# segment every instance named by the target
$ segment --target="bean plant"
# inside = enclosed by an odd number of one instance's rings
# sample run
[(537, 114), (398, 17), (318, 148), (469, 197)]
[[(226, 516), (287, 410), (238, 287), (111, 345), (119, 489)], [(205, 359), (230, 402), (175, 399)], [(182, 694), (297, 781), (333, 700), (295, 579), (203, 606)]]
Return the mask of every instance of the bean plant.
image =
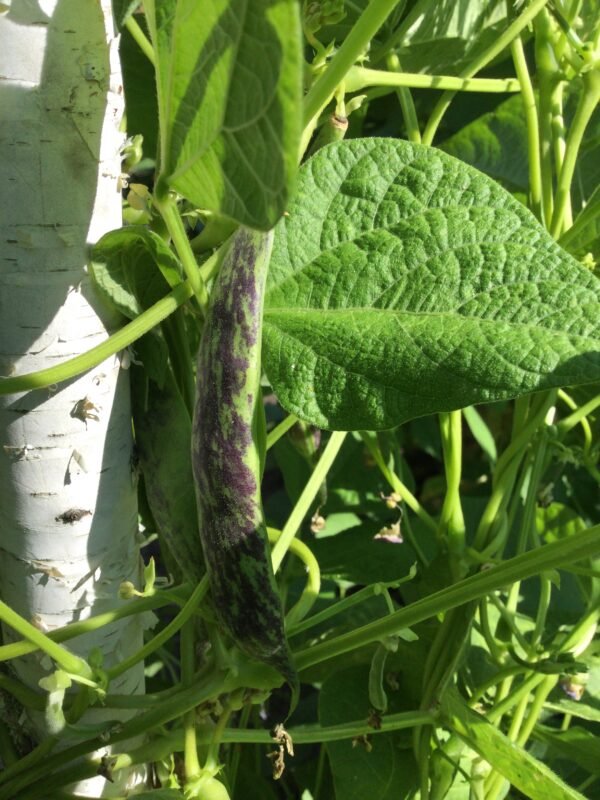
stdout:
[[(90, 251), (90, 268), (97, 294), (119, 314), (122, 324), (106, 342), (43, 373), (4, 378), (2, 393), (56, 385), (129, 348), (145, 583), (120, 587), (127, 602), (117, 610), (43, 634), (2, 613), (26, 639), (0, 647), (7, 663), (34, 649), (46, 652), (54, 668), (36, 692), (5, 676), (1, 689), (54, 724), (54, 736), (7, 760), (0, 778), (0, 798), (73, 798), (69, 785), (99, 772), (108, 780), (133, 765), (149, 765), (140, 798), (351, 800), (499, 800), (504, 797), (567, 800), (598, 796), (600, 769), (600, 505), (598, 500), (600, 376), (599, 190), (600, 8), (595, 0), (528, 0), (524, 2), (361, 0), (147, 0), (114, 3), (125, 79), (124, 226), (103, 236)], [(108, 672), (95, 652), (86, 660), (70, 659), (69, 641), (117, 619), (153, 612), (143, 648)], [(110, 692), (113, 677), (145, 661), (147, 694), (130, 696)], [(89, 706), (104, 707), (108, 722), (92, 726), (77, 723)], [(127, 721), (109, 722), (125, 708)]]

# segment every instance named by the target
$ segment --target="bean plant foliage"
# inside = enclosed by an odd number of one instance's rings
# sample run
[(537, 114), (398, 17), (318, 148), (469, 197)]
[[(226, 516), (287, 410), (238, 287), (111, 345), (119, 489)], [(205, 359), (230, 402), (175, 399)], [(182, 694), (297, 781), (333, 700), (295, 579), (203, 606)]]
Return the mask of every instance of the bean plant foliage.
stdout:
[[(76, 722), (87, 705), (128, 705), (99, 683), (71, 696), (55, 672), (37, 698), (64, 745), (44, 768), (41, 744), (0, 776), (0, 797), (43, 798), (87, 775), (152, 764), (142, 798), (357, 800), (577, 799), (597, 796), (600, 776), (600, 506), (598, 501), (600, 376), (599, 190), (600, 8), (595, 0), (507, 2), (399, 0), (146, 0), (143, 4), (118, 0), (113, 9), (121, 34), (128, 143), (124, 150), (124, 225), (93, 245), (90, 267), (96, 291), (123, 319), (115, 350), (129, 346), (142, 526), (159, 541), (144, 548), (146, 586), (123, 588), (129, 614), (155, 612), (144, 650), (148, 688), (129, 721), (92, 731)], [(97, 751), (111, 745), (109, 771)]]

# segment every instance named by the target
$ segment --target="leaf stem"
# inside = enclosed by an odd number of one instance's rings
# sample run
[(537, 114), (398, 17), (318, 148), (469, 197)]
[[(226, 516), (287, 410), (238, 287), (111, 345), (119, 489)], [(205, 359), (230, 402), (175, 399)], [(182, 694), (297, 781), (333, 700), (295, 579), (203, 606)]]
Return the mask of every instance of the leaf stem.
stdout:
[(153, 66), (156, 67), (156, 60), (154, 50), (151, 43), (138, 23), (131, 14), (129, 15), (125, 23), (125, 27)]
[[(398, 493), (406, 504), (433, 533), (437, 534), (438, 529), (438, 525), (434, 518), (425, 510), (418, 500), (396, 474), (390, 470), (385, 461), (375, 437), (369, 432), (361, 431), (360, 435), (380, 470), (392, 489)], [(418, 553), (418, 546), (416, 550)]]
[[(411, 92), (408, 86), (399, 86), (396, 92), (401, 108), (406, 130), (408, 140), (417, 143), (421, 143), (421, 136), (419, 123)], [(400, 61), (396, 53), (391, 53), (387, 56), (386, 63), (389, 71), (395, 73), (402, 73)]]
[(108, 678), (111, 680), (125, 672), (160, 647), (174, 635), (192, 616), (197, 606), (205, 596), (209, 588), (208, 577), (205, 575), (196, 587), (183, 607), (170, 623), (139, 650), (126, 659), (107, 671)]
[(310, 89), (304, 100), (304, 127), (310, 126), (333, 96), (337, 87), (344, 79), (347, 73), (364, 51), (371, 40), (400, 0), (372, 0), (367, 6), (352, 28), (339, 49), (325, 70)]
[(22, 617), (0, 599), (0, 618), (4, 624), (10, 627), (45, 653), (61, 668), (68, 673), (94, 682), (94, 672), (86, 661), (55, 642)]
[(498, 565), (456, 583), (451, 586), (427, 596), (392, 614), (295, 654), (296, 666), (300, 670), (394, 634), (400, 629), (409, 627), (452, 608), (462, 605), (515, 582), (554, 568), (600, 553), (600, 524), (571, 537), (545, 545), (537, 549), (514, 557)]
[[(128, 616), (159, 608), (175, 602), (173, 594), (162, 591), (151, 596), (133, 600), (117, 609), (93, 616), (84, 621), (74, 622), (49, 633), (45, 635), (54, 642), (63, 642), (113, 623)], [(0, 646), (0, 662), (19, 657), (35, 651), (39, 649), (38, 644), (25, 640), (20, 640), (10, 644)], [(179, 601), (182, 606), (185, 602), (185, 596)]]
[(542, 195), (543, 217), (545, 225), (549, 228), (552, 217), (554, 200), (553, 193), (553, 180), (554, 168), (552, 156), (552, 95), (556, 84), (558, 68), (553, 45), (553, 34), (549, 15), (545, 9), (536, 17), (534, 25), (535, 41), (535, 57), (538, 92), (540, 135), (540, 159), (542, 183)]
[(459, 563), (465, 549), (465, 523), (461, 504), (460, 489), (462, 466), (462, 417), (461, 410), (443, 413), (439, 415), (446, 481), (446, 492), (440, 518), (439, 532), (447, 538), (449, 551), (452, 557), (454, 577), (458, 577)]
[(278, 570), (291, 543), (316, 496), (346, 437), (346, 431), (334, 431), (331, 436), (315, 468), (290, 516), (284, 526), (280, 537), (273, 548), (271, 556), (274, 572)]
[[(306, 585), (299, 599), (286, 615), (286, 627), (295, 625), (303, 619), (313, 606), (319, 595), (321, 584), (320, 568), (318, 561), (306, 544), (295, 537), (290, 543), (289, 551), (300, 559), (305, 566), (308, 574)], [(276, 543), (282, 535), (281, 531), (271, 528), (267, 528), (270, 543)]]
[(473, 544), (475, 550), (480, 550), (484, 547), (496, 525), (500, 512), (505, 510), (511, 496), (512, 487), (517, 474), (518, 468), (527, 447), (534, 432), (543, 421), (548, 410), (554, 401), (554, 393), (544, 393), (537, 407), (520, 429), (516, 426), (513, 434), (513, 438), (511, 442), (498, 459), (494, 472), (492, 493), (480, 520)]
[[(523, 11), (493, 43), (489, 46), (469, 65), (460, 73), (460, 78), (470, 78), (485, 66), (515, 39), (546, 4), (549, 0), (533, 0), (530, 4), (525, 7)], [(434, 108), (427, 123), (423, 136), (423, 144), (431, 145), (436, 132), (441, 121), (455, 94), (447, 91), (442, 96)]]
[(558, 238), (565, 224), (565, 214), (570, 196), (571, 185), (582, 140), (587, 126), (600, 100), (600, 71), (593, 70), (583, 74), (583, 88), (579, 100), (576, 112), (569, 129), (564, 160), (558, 177), (554, 211), (550, 231), (553, 238)]
[(528, 152), (530, 209), (543, 224), (542, 191), (542, 181), (540, 155), (540, 132), (535, 95), (526, 59), (521, 36), (517, 36), (511, 43), (511, 51), (516, 73), (520, 84), (527, 129)]
[(563, 390), (558, 390), (558, 397), (574, 412), (556, 424), (559, 439), (563, 439), (567, 432), (578, 424), (582, 426), (584, 438), (584, 451), (587, 452), (591, 449), (593, 438), (592, 430), (587, 419), (588, 414), (592, 413), (600, 404), (600, 394), (599, 394), (583, 406), (579, 408), (573, 399)]
[(194, 294), (187, 280), (178, 286), (134, 320), (112, 335), (105, 341), (82, 354), (53, 367), (35, 372), (12, 377), (0, 378), (0, 395), (4, 395), (49, 387), (74, 377), (95, 367), (111, 356), (126, 348), (165, 319)]
[[(196, 735), (196, 712), (193, 708), (186, 711), (183, 718), (184, 736), (184, 759), (186, 784), (194, 781), (201, 774), (201, 768), (198, 758)], [(191, 617), (182, 625), (180, 639), (181, 679), (182, 685), (187, 688), (193, 684), (195, 667), (195, 620)]]
[(412, 579), (416, 573), (414, 566), (409, 575), (402, 579), (387, 583), (378, 582), (367, 586), (353, 593), (334, 603), (330, 606), (300, 622), (293, 625), (288, 633), (288, 637), (292, 637), (325, 621), (372, 597), (382, 594), (385, 589), (392, 588), (396, 588), (402, 584)]
[(189, 283), (204, 315), (206, 314), (208, 303), (208, 294), (201, 274), (177, 208), (177, 204), (172, 194), (168, 192), (161, 193), (157, 187), (153, 200), (155, 206), (162, 216)]
[(428, 75), (424, 74), (370, 69), (358, 66), (352, 66), (344, 79), (344, 87), (347, 93), (359, 92), (368, 87), (378, 86), (384, 87), (427, 89), (470, 92), (503, 93), (512, 93), (519, 92), (521, 88), (520, 81), (514, 78), (497, 79), (462, 77), (443, 75)]
[(268, 450), (289, 430), (295, 425), (299, 418), (292, 414), (288, 414), (280, 423), (267, 434), (266, 441), (266, 449)]

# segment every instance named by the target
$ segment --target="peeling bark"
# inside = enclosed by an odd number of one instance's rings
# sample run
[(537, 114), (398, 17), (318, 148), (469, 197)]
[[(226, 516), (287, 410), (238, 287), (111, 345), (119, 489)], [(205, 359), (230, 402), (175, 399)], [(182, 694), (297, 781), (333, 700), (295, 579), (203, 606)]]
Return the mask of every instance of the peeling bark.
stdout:
[[(106, 232), (121, 225), (121, 200), (118, 186), (123, 95), (109, 0), (18, 0), (0, 19), (0, 375), (9, 376), (47, 368), (85, 351), (106, 339), (115, 323), (93, 295), (86, 271), (87, 246)], [(46, 632), (116, 607), (120, 582), (127, 580), (140, 585), (140, 561), (137, 542), (137, 497), (131, 465), (132, 446), (128, 376), (117, 355), (86, 374), (58, 386), (0, 398), (0, 595), (12, 608)], [(102, 650), (107, 667), (133, 654), (142, 645), (142, 622), (134, 617), (71, 641), (68, 647), (86, 658), (93, 646)], [(38, 680), (52, 668), (48, 658), (35, 653), (12, 663), (19, 679), (37, 689)], [(111, 684), (111, 692), (130, 694), (143, 691), (143, 668), (141, 664)], [(122, 792), (123, 782), (106, 791), (104, 777), (78, 784), (76, 793), (107, 796)], [(44, 737), (43, 719), (32, 714), (32, 723), (39, 737)], [(5, 643), (17, 638), (10, 629), (3, 629)]]

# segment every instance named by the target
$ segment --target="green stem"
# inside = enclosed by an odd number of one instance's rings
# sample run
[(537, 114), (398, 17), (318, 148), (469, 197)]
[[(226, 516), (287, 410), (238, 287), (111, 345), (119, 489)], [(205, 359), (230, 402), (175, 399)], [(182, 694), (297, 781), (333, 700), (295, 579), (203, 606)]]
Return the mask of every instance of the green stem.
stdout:
[[(162, 591), (151, 596), (133, 600), (117, 609), (93, 616), (84, 621), (71, 623), (61, 628), (46, 634), (47, 638), (58, 643), (80, 636), (115, 622), (128, 616), (140, 614), (146, 611), (153, 610), (175, 602), (183, 605), (187, 599), (183, 596), (178, 600), (174, 599), (173, 594)], [(23, 656), (39, 649), (37, 644), (29, 641), (21, 640), (7, 645), (0, 646), (0, 662)]]
[(344, 86), (347, 93), (359, 92), (368, 87), (378, 86), (383, 87), (447, 90), (457, 92), (513, 93), (520, 91), (520, 84), (518, 80), (513, 78), (502, 79), (466, 78), (442, 75), (426, 75), (418, 73), (411, 73), (370, 69), (358, 66), (352, 66), (344, 79)]
[(86, 661), (55, 642), (0, 600), (0, 618), (2, 622), (10, 627), (33, 644), (40, 650), (47, 654), (58, 666), (71, 675), (94, 681), (94, 672)]
[(600, 553), (600, 524), (569, 538), (544, 545), (537, 549), (514, 557), (485, 571), (467, 578), (417, 601), (394, 613), (325, 642), (320, 643), (295, 654), (295, 663), (300, 670), (392, 635), (402, 628), (410, 627), (425, 620), (502, 588), (519, 580), (523, 580), (541, 572), (559, 567)]
[(268, 450), (289, 430), (295, 425), (298, 419), (295, 415), (290, 414), (283, 419), (280, 423), (267, 434), (266, 443), (266, 449)]
[[(165, 702), (117, 726), (108, 724), (106, 731), (53, 754), (51, 768), (56, 769), (95, 750), (105, 751), (106, 747), (143, 735), (147, 735), (150, 731), (184, 715), (188, 710), (212, 699), (231, 688), (222, 674), (215, 672), (208, 681), (183, 690)], [(24, 788), (41, 781), (41, 793), (32, 797), (48, 798), (51, 787), (68, 785), (69, 781), (59, 774), (48, 776), (49, 766), (46, 761), (29, 769), (26, 774), (18, 776), (0, 790), (0, 800), (9, 800), (31, 798), (32, 795), (21, 792)], [(97, 761), (92, 774), (97, 774)], [(74, 770), (81, 769), (75, 766)]]
[(489, 601), (487, 597), (480, 601), (478, 610), (481, 629), (481, 632), (485, 640), (491, 657), (497, 665), (501, 665), (504, 660), (504, 648), (498, 641), (494, 635), (489, 616)]
[[(555, 174), (559, 176), (562, 171), (567, 150), (567, 146), (565, 138), (566, 130), (563, 107), (565, 83), (558, 82), (555, 87), (551, 99), (552, 127), (552, 139), (554, 163)], [(572, 226), (573, 220), (573, 216), (570, 192), (569, 188), (563, 215), (563, 221), (562, 230), (567, 229)]]
[(274, 571), (278, 570), (291, 543), (299, 529), (314, 500), (346, 437), (346, 432), (340, 431), (334, 431), (331, 436), (314, 470), (290, 516), (284, 526), (280, 537), (273, 548), (271, 556)]
[(412, 579), (413, 575), (411, 572), (406, 578), (389, 583), (379, 583), (371, 584), (356, 592), (345, 597), (332, 605), (313, 615), (303, 621), (293, 625), (288, 633), (290, 638), (337, 615), (360, 603), (364, 602), (370, 598), (379, 595), (383, 593), (384, 589), (391, 588), (395, 588), (407, 581)]
[(494, 706), (487, 714), (488, 720), (493, 723), (499, 723), (503, 716), (507, 713), (524, 698), (528, 698), (532, 690), (548, 677), (539, 673), (530, 673), (515, 690), (514, 689), (498, 702)]
[[(412, 96), (410, 90), (407, 86), (399, 86), (396, 92), (400, 105), (405, 125), (408, 140), (417, 143), (421, 143), (421, 137), (420, 128)], [(387, 67), (390, 72), (398, 73), (402, 72), (400, 61), (396, 53), (392, 53), (387, 56), (386, 63)]]
[(126, 348), (169, 316), (194, 294), (187, 280), (175, 288), (167, 295), (103, 342), (82, 354), (50, 368), (9, 378), (0, 378), (0, 395), (18, 393), (51, 386), (74, 377), (95, 367), (111, 356)]
[[(511, 23), (506, 30), (467, 67), (460, 73), (459, 78), (470, 78), (489, 63), (517, 37), (545, 5), (549, 0), (533, 0), (523, 11), (520, 16)], [(423, 135), (423, 144), (431, 145), (438, 127), (456, 92), (445, 92), (432, 111)]]
[[(408, 488), (395, 473), (390, 470), (385, 461), (378, 443), (374, 435), (361, 430), (360, 435), (380, 470), (388, 482), (393, 491), (398, 493), (406, 504), (433, 533), (437, 534), (438, 528), (438, 524), (427, 512)], [(417, 553), (419, 553), (419, 549), (411, 542)]]
[(446, 481), (446, 491), (440, 519), (440, 532), (447, 537), (449, 551), (452, 558), (452, 567), (455, 578), (459, 576), (461, 560), (464, 552), (466, 531), (460, 496), (460, 487), (462, 467), (462, 417), (461, 410), (443, 413), (439, 415)]
[[(196, 710), (192, 708), (186, 712), (183, 719), (184, 735), (184, 755), (185, 777), (186, 784), (197, 779), (201, 772), (201, 768), (198, 758), (196, 735)], [(181, 628), (180, 644), (181, 660), (181, 680), (183, 687), (187, 688), (193, 685), (195, 668), (195, 622), (194, 618), (189, 618)]]
[[(295, 538), (290, 541), (289, 551), (300, 559), (306, 567), (307, 575), (307, 582), (299, 600), (286, 615), (286, 626), (292, 627), (301, 621), (311, 609), (318, 598), (321, 585), (320, 567), (318, 561), (306, 544)], [(272, 528), (267, 529), (270, 543), (275, 543), (280, 539), (282, 532)]]
[(204, 576), (191, 595), (181, 610), (169, 624), (139, 650), (131, 656), (108, 670), (107, 674), (110, 680), (124, 673), (164, 644), (187, 622), (194, 613), (198, 604), (202, 601), (208, 590), (209, 586), (207, 576)]
[(522, 633), (520, 632), (515, 620), (515, 614), (508, 610), (502, 601), (497, 597), (495, 593), (491, 593), (488, 598), (491, 603), (498, 611), (505, 624), (515, 640), (525, 652), (528, 652), (528, 643)]
[(600, 100), (600, 71), (594, 70), (583, 74), (583, 87), (575, 115), (570, 126), (566, 146), (566, 152), (561, 171), (558, 177), (555, 205), (550, 232), (555, 238), (559, 237), (565, 223), (565, 214), (570, 196), (571, 185), (583, 136), (590, 119)]
[(53, 736), (48, 736), (28, 753), (19, 759), (16, 763), (9, 765), (5, 765), (0, 774), (0, 785), (8, 782), (19, 775), (27, 772), (42, 761), (47, 761), (47, 758), (58, 742), (57, 737)]
[(595, 635), (600, 617), (600, 608), (595, 608), (590, 611), (574, 626), (560, 646), (559, 653), (571, 653), (575, 656), (579, 656), (587, 649)]
[(547, 450), (547, 437), (541, 431), (534, 444), (533, 460), (530, 471), (526, 497), (516, 549), (517, 553), (525, 552), (529, 545), (534, 546), (537, 532), (535, 523), (538, 505), (538, 489), (544, 472)]
[(153, 66), (156, 66), (156, 62), (154, 50), (151, 43), (140, 26), (134, 18), (133, 15), (129, 15), (125, 23), (125, 27)]
[(304, 122), (306, 127), (310, 126), (333, 96), (337, 87), (344, 79), (347, 73), (361, 55), (399, 1), (400, 0), (371, 0), (346, 37), (343, 43), (325, 70), (310, 89), (304, 100)]
[(529, 655), (535, 655), (541, 642), (545, 627), (552, 594), (552, 584), (548, 575), (543, 574), (540, 577), (540, 594), (536, 616), (535, 627), (531, 639), (529, 650)]
[(539, 719), (544, 707), (544, 704), (548, 696), (558, 683), (558, 676), (546, 676), (545, 680), (537, 687), (529, 711), (527, 718), (520, 728), (516, 741), (519, 746), (524, 747), (529, 739), (533, 730)]
[(542, 196), (542, 183), (540, 153), (540, 135), (536, 101), (533, 87), (526, 60), (521, 36), (517, 36), (511, 44), (511, 51), (516, 73), (520, 84), (527, 129), (529, 177), (530, 208), (539, 220), (543, 223)]
[(486, 681), (478, 686), (469, 700), (469, 706), (474, 709), (489, 689), (493, 688), (507, 679), (512, 678), (524, 672), (527, 668), (520, 665), (513, 665), (503, 668)]
[(192, 370), (192, 359), (183, 316), (182, 309), (179, 309), (162, 323), (162, 328), (168, 348), (171, 365), (176, 382), (191, 419), (193, 412), (195, 393), (194, 376)]
[(164, 221), (189, 283), (204, 315), (206, 314), (208, 303), (208, 294), (201, 274), (179, 213), (174, 197), (168, 192), (161, 192), (157, 186), (154, 198), (154, 205), (160, 213)]
[(557, 79), (558, 69), (553, 44), (553, 34), (549, 15), (545, 9), (536, 18), (534, 27), (535, 35), (535, 57), (538, 88), (539, 106), (540, 140), (540, 162), (541, 166), (543, 219), (548, 228), (552, 217), (554, 200), (553, 191), (552, 126), (552, 97)]
[(562, 400), (574, 413), (565, 418), (556, 424), (559, 439), (563, 439), (567, 432), (573, 428), (576, 424), (581, 424), (584, 437), (584, 450), (587, 454), (592, 447), (593, 436), (591, 428), (586, 416), (593, 412), (600, 404), (600, 394), (580, 408), (578, 407), (576, 402), (563, 390), (558, 390), (558, 398)]
[[(350, 740), (360, 736), (383, 734), (412, 728), (417, 725), (434, 724), (437, 717), (430, 712), (418, 711), (409, 711), (386, 715), (382, 720), (380, 728), (376, 729), (361, 720), (333, 726), (305, 725), (294, 727), (288, 730), (295, 745), (307, 745), (328, 742)], [(37, 770), (33, 780), (29, 780), (27, 775), (21, 783), (16, 783), (6, 788), (16, 794), (10, 794), (0, 791), (0, 800), (13, 800), (17, 797), (22, 800), (47, 800), (49, 793), (73, 782), (97, 775), (101, 762), (100, 757), (87, 758), (83, 765), (74, 766), (48, 776), (48, 767), (44, 764), (43, 771)], [(168, 759), (172, 753), (183, 751), (183, 730), (176, 730), (156, 738), (127, 753), (115, 755), (113, 774), (135, 765)], [(273, 740), (269, 730), (226, 728), (222, 733), (221, 742), (226, 743), (273, 745)], [(70, 758), (64, 759), (64, 753), (57, 753), (52, 766), (66, 764), (75, 756), (73, 747), (67, 754)], [(198, 731), (198, 743), (209, 744), (213, 733), (207, 729)], [(16, 793), (28, 786), (32, 786), (28, 792)]]
[(232, 712), (230, 708), (225, 707), (213, 731), (208, 750), (205, 762), (204, 770), (213, 775), (217, 773), (219, 769), (219, 750), (222, 742), (225, 729)]
[(0, 690), (11, 695), (25, 708), (43, 712), (46, 706), (45, 695), (39, 692), (36, 692), (19, 681), (0, 671)]
[(531, 412), (521, 427), (515, 426), (511, 443), (504, 451), (498, 459), (494, 472), (494, 488), (480, 521), (474, 540), (473, 547), (480, 550), (485, 546), (501, 512), (505, 510), (511, 496), (519, 465), (534, 432), (543, 421), (549, 408), (554, 403), (555, 393), (544, 393), (536, 406)]

